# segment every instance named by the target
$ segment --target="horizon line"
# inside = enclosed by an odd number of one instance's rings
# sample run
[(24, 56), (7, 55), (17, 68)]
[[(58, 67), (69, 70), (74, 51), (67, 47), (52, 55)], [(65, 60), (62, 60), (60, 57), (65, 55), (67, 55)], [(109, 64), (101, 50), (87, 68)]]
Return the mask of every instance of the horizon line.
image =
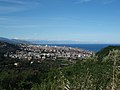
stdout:
[[(80, 40), (53, 40), (51, 39), (51, 40), (50, 39), (49, 40), (48, 39), (22, 39), (22, 38), (21, 39), (19, 38), (0, 37), (0, 38), (6, 38), (6, 39), (10, 39), (10, 40), (15, 39), (15, 40), (23, 40), (23, 41), (29, 41), (29, 42), (32, 42), (33, 41), (34, 42), (34, 41), (48, 41), (49, 43), (47, 43), (47, 44), (117, 44), (117, 45), (120, 44), (120, 43), (117, 42), (98, 42), (98, 41), (91, 41), (91, 42), (90, 41), (87, 41), (85, 42), (85, 41), (80, 41)], [(57, 43), (55, 43), (56, 41)], [(62, 42), (62, 43), (59, 42)], [(41, 43), (44, 44), (44, 43)], [(64, 43), (63, 43), (64, 42)], [(46, 43), (45, 44), (46, 44)]]

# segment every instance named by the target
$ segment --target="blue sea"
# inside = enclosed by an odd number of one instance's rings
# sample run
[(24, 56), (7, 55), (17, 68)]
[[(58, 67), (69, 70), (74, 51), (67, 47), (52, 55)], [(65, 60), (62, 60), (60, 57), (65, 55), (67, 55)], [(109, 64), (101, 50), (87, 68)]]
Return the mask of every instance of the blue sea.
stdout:
[[(48, 46), (64, 46), (69, 47), (78, 48), (82, 49), (96, 52), (102, 49), (103, 48), (104, 48), (111, 45), (114, 46), (120, 46), (120, 44), (47, 44)], [(46, 44), (42, 44), (42, 45), (46, 45)]]

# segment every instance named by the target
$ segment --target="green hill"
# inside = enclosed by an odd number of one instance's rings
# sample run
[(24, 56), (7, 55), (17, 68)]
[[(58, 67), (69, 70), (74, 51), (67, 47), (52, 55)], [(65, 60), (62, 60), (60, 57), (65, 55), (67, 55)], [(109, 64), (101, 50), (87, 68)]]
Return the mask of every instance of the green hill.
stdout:
[(16, 50), (20, 50), (20, 47), (17, 45), (12, 44), (4, 42), (1, 42), (0, 40), (0, 61), (2, 59), (4, 54), (8, 52), (15, 52)]
[(18, 45), (11, 44), (4, 42), (0, 42), (0, 53), (12, 52), (13, 50), (13, 52), (18, 49), (20, 49)]
[(110, 46), (106, 47), (102, 49), (98, 52), (95, 54), (97, 55), (99, 60), (101, 60), (106, 56), (108, 55), (110, 51), (115, 50), (120, 50), (120, 46)]

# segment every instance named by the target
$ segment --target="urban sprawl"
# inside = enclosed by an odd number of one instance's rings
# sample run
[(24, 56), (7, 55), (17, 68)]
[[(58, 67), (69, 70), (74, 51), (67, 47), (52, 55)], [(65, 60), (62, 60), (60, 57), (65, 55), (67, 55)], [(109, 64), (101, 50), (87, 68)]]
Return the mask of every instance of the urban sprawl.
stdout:
[(49, 46), (45, 45), (47, 46), (32, 45), (20, 45), (20, 50), (16, 50), (16, 52), (8, 52), (3, 56), (7, 57), (20, 59), (33, 60), (40, 60), (38, 61), (43, 60), (55, 60), (61, 58), (70, 59), (68, 60), (73, 59), (71, 60), (82, 59), (88, 57), (90, 57), (93, 53), (93, 52), (81, 49), (69, 47), (52, 46)]

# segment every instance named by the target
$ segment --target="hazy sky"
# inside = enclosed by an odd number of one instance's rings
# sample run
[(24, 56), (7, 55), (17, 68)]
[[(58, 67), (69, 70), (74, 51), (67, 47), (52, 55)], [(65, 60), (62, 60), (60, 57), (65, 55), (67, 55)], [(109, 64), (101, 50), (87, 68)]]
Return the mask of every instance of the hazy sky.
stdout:
[(89, 42), (98, 43), (120, 43), (120, 0), (0, 0), (0, 37), (14, 38), (25, 39), (29, 39), (50, 40), (72, 40), (91, 43)]

